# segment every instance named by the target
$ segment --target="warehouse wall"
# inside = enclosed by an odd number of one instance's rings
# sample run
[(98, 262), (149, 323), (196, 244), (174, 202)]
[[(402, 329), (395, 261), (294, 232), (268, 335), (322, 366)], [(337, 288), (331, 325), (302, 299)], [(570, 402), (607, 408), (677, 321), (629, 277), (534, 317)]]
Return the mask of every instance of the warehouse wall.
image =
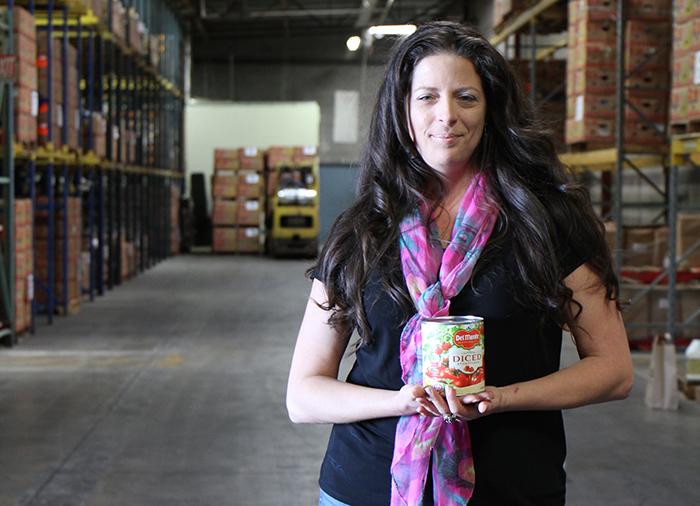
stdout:
[[(360, 63), (346, 64), (258, 64), (194, 63), (192, 71), (192, 96), (218, 100), (234, 100), (239, 102), (258, 101), (282, 102), (287, 101), (314, 101), (320, 105), (320, 136), (319, 145), (321, 162), (328, 164), (349, 164), (358, 161), (365, 138), (376, 93), (382, 78), (383, 66), (368, 66), (363, 73)], [(334, 117), (336, 113), (334, 103), (336, 90), (359, 92), (357, 141), (346, 143), (335, 142), (333, 136)]]
[[(200, 172), (205, 173), (206, 185), (210, 184), (210, 176), (213, 171), (214, 161), (213, 152), (215, 148), (259, 147), (264, 149), (272, 145), (304, 145), (317, 146), (319, 142), (320, 108), (316, 102), (276, 103), (239, 103), (199, 100), (190, 100), (186, 107), (185, 114), (186, 161), (187, 173)], [(211, 189), (207, 186), (207, 196)]]
[(320, 206), (319, 210), (320, 218), (320, 240), (322, 244), (325, 241), (328, 235), (330, 228), (337, 217), (341, 212), (351, 205), (355, 194), (355, 190), (357, 179), (357, 171), (356, 166), (327, 164), (322, 163), (320, 169), (320, 183), (321, 187), (320, 196)]

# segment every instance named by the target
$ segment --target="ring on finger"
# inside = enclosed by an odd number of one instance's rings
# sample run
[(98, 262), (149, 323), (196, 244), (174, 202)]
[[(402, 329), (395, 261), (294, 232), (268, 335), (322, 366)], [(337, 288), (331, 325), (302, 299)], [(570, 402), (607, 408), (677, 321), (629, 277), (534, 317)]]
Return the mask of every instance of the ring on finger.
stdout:
[(457, 420), (457, 416), (455, 414), (451, 413), (447, 414), (443, 414), (442, 417), (445, 423), (450, 424), (456, 421)]

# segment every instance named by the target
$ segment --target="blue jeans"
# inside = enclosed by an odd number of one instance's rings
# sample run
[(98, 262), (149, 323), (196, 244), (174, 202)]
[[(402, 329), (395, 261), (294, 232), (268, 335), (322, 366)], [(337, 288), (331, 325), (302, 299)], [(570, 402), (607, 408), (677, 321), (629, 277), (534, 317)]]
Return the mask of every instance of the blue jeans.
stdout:
[(318, 506), (351, 506), (346, 503), (344, 503), (332, 497), (326, 493), (321, 489), (319, 499)]

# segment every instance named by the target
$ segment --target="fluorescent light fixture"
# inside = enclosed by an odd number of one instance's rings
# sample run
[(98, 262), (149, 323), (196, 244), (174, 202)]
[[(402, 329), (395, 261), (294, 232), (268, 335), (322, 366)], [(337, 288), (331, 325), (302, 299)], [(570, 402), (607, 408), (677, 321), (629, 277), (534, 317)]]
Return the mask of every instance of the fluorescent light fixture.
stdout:
[(358, 50), (361, 44), (361, 39), (359, 36), (356, 35), (349, 37), (346, 42), (347, 49), (353, 52)]
[(416, 30), (416, 26), (411, 24), (404, 25), (379, 25), (371, 26), (367, 29), (369, 34), (375, 37), (381, 37), (387, 35), (410, 35)]

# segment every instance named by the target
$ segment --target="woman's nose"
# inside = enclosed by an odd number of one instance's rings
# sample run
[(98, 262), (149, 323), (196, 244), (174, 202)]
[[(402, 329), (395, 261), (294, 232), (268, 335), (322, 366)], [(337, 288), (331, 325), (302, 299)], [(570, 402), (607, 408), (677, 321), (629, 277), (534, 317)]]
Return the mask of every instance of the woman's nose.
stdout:
[(453, 100), (449, 98), (443, 98), (440, 102), (438, 108), (438, 120), (442, 123), (449, 125), (453, 125), (456, 121), (456, 111), (455, 104)]

